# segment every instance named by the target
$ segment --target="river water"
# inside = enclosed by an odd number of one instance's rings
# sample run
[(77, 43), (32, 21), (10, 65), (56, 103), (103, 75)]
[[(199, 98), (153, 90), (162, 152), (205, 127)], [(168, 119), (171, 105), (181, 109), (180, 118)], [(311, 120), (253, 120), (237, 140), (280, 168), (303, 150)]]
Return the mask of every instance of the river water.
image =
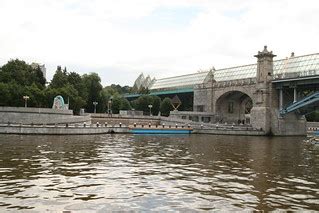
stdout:
[(319, 148), (299, 137), (278, 137), (274, 138), (235, 136), (194, 135), (172, 136), (142, 136), (121, 134), (117, 135), (83, 136), (32, 136), (0, 135), (0, 211), (43, 212), (60, 212), (64, 211), (79, 212), (131, 211), (179, 211), (222, 210), (226, 211), (247, 210), (319, 210)]

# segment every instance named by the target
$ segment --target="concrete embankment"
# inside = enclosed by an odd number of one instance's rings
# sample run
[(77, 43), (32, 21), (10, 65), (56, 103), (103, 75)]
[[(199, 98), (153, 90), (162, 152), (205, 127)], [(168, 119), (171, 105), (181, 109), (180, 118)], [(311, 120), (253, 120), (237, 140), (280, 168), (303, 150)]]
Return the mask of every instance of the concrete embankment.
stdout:
[(159, 125), (161, 120), (161, 117), (155, 116), (128, 116), (116, 114), (113, 114), (112, 116), (108, 114), (94, 113), (95, 114), (91, 114), (91, 119), (92, 123), (94, 123), (98, 122), (101, 124), (108, 123), (106, 124), (115, 125), (121, 123), (124, 125), (134, 125), (134, 123), (141, 125), (149, 125), (147, 124), (155, 125)]
[(307, 122), (307, 133), (310, 134), (315, 134), (313, 133), (319, 131), (319, 122)]
[(189, 121), (187, 123), (185, 120), (176, 118), (165, 117), (161, 117), (161, 125), (170, 125), (174, 127), (176, 125), (181, 126), (190, 126), (194, 129), (192, 133), (199, 134), (206, 134), (227, 135), (239, 135), (264, 136), (266, 132), (254, 128), (249, 125), (244, 125), (222, 124), (217, 124), (205, 123)]
[(204, 128), (202, 129), (194, 129), (193, 133), (198, 134), (206, 134), (223, 135), (238, 135), (255, 136), (265, 136), (265, 132), (263, 131), (254, 130), (250, 130), (235, 128), (224, 128), (212, 129), (214, 128), (208, 129), (204, 129)]
[(87, 127), (81, 126), (54, 126), (26, 125), (0, 125), (0, 134), (18, 134), (25, 135), (23, 134), (32, 135), (86, 135), (99, 134), (122, 133), (127, 133), (129, 132), (128, 127), (122, 126), (123, 127), (116, 126), (112, 126), (108, 127), (102, 126), (96, 127), (98, 126), (85, 126)]
[(20, 124), (55, 124), (78, 123), (84, 123), (82, 122), (90, 123), (91, 119), (90, 115), (80, 116), (74, 116), (72, 110), (61, 110), (46, 108), (35, 108), (27, 107), (29, 108), (17, 107), (0, 107), (0, 123)]
[(140, 126), (144, 125), (146, 129), (150, 125), (154, 127), (161, 125), (173, 128), (176, 128), (176, 124), (179, 128), (190, 126), (195, 134), (212, 134), (235, 135), (266, 135), (262, 130), (255, 129), (248, 125), (220, 124), (215, 124), (198, 122), (170, 117), (151, 116), (127, 116), (123, 115), (93, 114), (87, 114), (83, 116), (74, 116), (71, 110), (58, 110), (42, 108), (0, 107), (0, 133), (5, 134), (37, 134), (60, 135), (73, 135), (119, 133), (129, 133), (127, 126), (136, 124)]

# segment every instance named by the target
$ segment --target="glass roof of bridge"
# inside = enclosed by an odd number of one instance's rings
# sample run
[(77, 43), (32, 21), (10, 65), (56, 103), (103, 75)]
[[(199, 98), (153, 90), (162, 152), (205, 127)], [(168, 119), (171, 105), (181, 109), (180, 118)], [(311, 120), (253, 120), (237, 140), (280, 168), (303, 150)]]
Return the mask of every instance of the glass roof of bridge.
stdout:
[(186, 75), (171, 77), (167, 78), (157, 79), (150, 89), (153, 90), (157, 89), (170, 88), (178, 88), (182, 87), (184, 88), (188, 87), (191, 88), (195, 85), (204, 83), (205, 80), (208, 75), (209, 72), (207, 71), (205, 72), (200, 72)]
[[(300, 56), (296, 56), (284, 59), (278, 60), (274, 60), (274, 78), (289, 76), (289, 74), (296, 74), (296, 76), (300, 76), (319, 75), (319, 53), (315, 54)], [(170, 88), (190, 88), (197, 84), (203, 84), (208, 77), (209, 71), (191, 74), (159, 79), (157, 79), (150, 89), (155, 90)], [(228, 68), (220, 69), (213, 71), (213, 76), (215, 81), (227, 81), (239, 79), (254, 78), (256, 77), (257, 68), (257, 64), (249, 64), (251, 65), (246, 65)]]
[(256, 76), (257, 64), (250, 64), (252, 65), (247, 65), (229, 68), (221, 69), (215, 71), (214, 74), (214, 79), (217, 81), (226, 81), (238, 79), (252, 78)]
[(299, 73), (303, 75), (303, 76), (314, 75), (319, 74), (319, 54), (310, 54), (312, 55), (307, 55), (295, 57), (292, 57), (280, 60), (274, 61), (274, 73), (275, 77), (280, 74), (293, 73)]

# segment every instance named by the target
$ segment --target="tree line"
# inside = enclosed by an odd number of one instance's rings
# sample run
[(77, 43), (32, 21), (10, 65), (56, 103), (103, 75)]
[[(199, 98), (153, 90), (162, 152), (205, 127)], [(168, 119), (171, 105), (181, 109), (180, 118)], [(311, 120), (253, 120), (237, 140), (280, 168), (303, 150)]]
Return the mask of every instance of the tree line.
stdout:
[(64, 98), (65, 102), (69, 104), (69, 108), (73, 110), (75, 114), (78, 114), (81, 108), (90, 113), (94, 112), (94, 107), (93, 102), (99, 102), (95, 109), (99, 113), (103, 113), (107, 112), (108, 103), (112, 98), (112, 113), (119, 113), (119, 110), (132, 110), (130, 109), (140, 110), (147, 114), (149, 113), (149, 105), (152, 105), (152, 115), (158, 115), (160, 111), (162, 115), (168, 116), (172, 108), (169, 97), (162, 100), (156, 96), (151, 96), (146, 94), (131, 102), (124, 98), (122, 94), (130, 93), (133, 89), (128, 86), (122, 86), (113, 84), (104, 88), (101, 84), (101, 79), (97, 73), (92, 73), (80, 75), (75, 72), (69, 72), (66, 67), (58, 66), (56, 71), (51, 81), (48, 85), (39, 66), (35, 68), (21, 60), (16, 59), (9, 61), (0, 68), (0, 106), (9, 106), (20, 107), (24, 106), (23, 96), (29, 95), (28, 106), (33, 107), (38, 107), (51, 108), (55, 96), (60, 95)]

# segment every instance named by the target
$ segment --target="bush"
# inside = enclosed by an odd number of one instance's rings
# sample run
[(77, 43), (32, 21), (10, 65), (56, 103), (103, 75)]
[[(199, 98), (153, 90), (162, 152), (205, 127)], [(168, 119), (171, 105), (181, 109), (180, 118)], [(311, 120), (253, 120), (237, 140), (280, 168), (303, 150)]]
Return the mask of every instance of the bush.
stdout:
[(174, 110), (173, 109), (171, 102), (171, 99), (169, 98), (164, 98), (161, 104), (160, 103), (160, 107), (161, 115), (165, 116), (169, 116), (170, 112), (170, 111)]

